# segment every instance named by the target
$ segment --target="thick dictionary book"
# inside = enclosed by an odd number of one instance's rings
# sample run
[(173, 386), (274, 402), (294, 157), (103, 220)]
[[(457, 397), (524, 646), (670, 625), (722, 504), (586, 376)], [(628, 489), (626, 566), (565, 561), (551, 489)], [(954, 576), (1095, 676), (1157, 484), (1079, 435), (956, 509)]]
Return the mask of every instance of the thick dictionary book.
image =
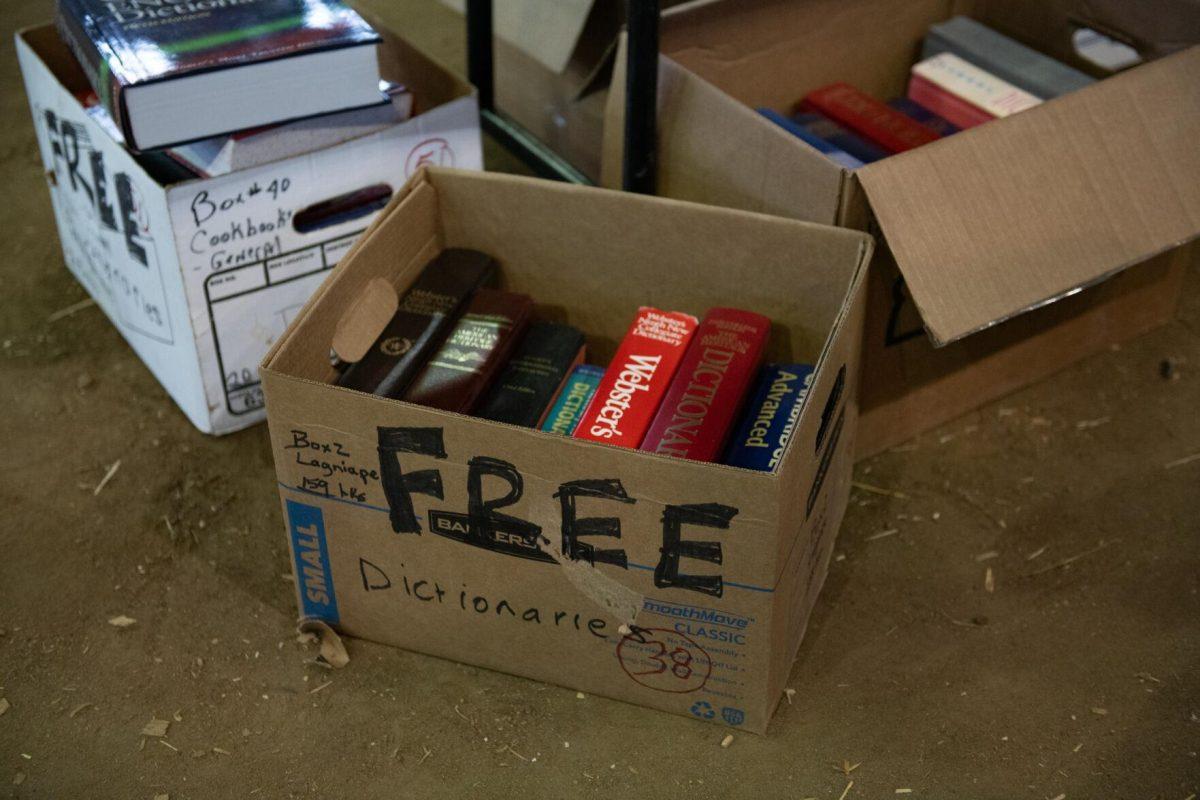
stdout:
[(888, 105), (930, 128), (943, 137), (959, 132), (960, 128), (939, 115), (931, 111), (908, 97), (899, 96), (887, 101)]
[(403, 396), (409, 402), (448, 411), (467, 413), (472, 410), (510, 356), (520, 336), (526, 329), (533, 310), (532, 299), (527, 295), (484, 288), (476, 292), (466, 310), (443, 344)]
[(400, 302), (397, 311), (370, 349), (360, 360), (350, 365), (338, 378), (338, 385), (382, 396), (400, 397), (427, 361), (443, 342), (475, 291), (489, 279), (495, 268), (494, 260), (482, 252), (465, 249), (446, 249), (426, 266)]
[(620, 344), (586, 412), (575, 430), (574, 437), (636, 449), (641, 445), (647, 430), (681, 362), (697, 325), (696, 318), (687, 314), (642, 307)]
[(814, 373), (813, 366), (805, 364), (768, 364), (761, 371), (751, 399), (747, 404), (724, 457), (724, 463), (733, 466), (762, 471), (772, 471), (782, 458), (810, 389)]
[(81, 64), (99, 98), (123, 134), (126, 144), (136, 150), (159, 148), (239, 130), (378, 103), (377, 34), (355, 11), (335, 0), (58, 0), (56, 20), (60, 33)]
[(962, 128), (973, 127), (993, 119), (1006, 117), (1040, 104), (1040, 99), (951, 53), (946, 52), (920, 62), (912, 68), (908, 90), (908, 97)]
[(582, 362), (586, 347), (585, 338), (581, 331), (569, 325), (547, 322), (534, 322), (530, 327), (496, 382), (476, 411), (477, 416), (491, 420), (526, 427), (541, 427), (550, 408), (573, 367)]
[(769, 108), (759, 108), (758, 112), (769, 120), (806, 143), (838, 164), (847, 169), (856, 169), (864, 165), (864, 162), (803, 126), (797, 122)]
[(754, 380), (770, 334), (771, 323), (767, 317), (744, 310), (729, 308), (714, 308), (707, 313), (696, 330), (677, 372), (641, 445), (642, 450), (705, 462), (716, 461), (721, 455), (737, 415)]
[(817, 113), (796, 113), (792, 118), (793, 122), (803, 127), (810, 132), (826, 140), (864, 163), (872, 163), (887, 157), (890, 153), (881, 147), (855, 134), (827, 117)]
[(407, 121), (412, 113), (413, 95), (406, 87), (381, 81), (379, 99), (376, 105), (307, 118), (282, 125), (273, 125), (205, 139), (168, 149), (165, 153), (202, 177), (217, 177), (233, 172), (315, 151), (376, 132)]
[(1038, 97), (1049, 99), (1083, 88), (1095, 82), (1090, 76), (1020, 43), (968, 17), (957, 16), (931, 27), (924, 42), (922, 57), (929, 58), (944, 52), (950, 52), (1012, 84)]
[(883, 147), (891, 153), (899, 153), (941, 138), (930, 129), (849, 84), (839, 82), (827, 85), (806, 95), (795, 110), (800, 113), (816, 112), (832, 119), (839, 124)]
[(580, 420), (587, 409), (604, 374), (604, 369), (595, 365), (579, 364), (571, 373), (554, 403), (542, 426), (542, 430), (568, 436), (572, 435)]

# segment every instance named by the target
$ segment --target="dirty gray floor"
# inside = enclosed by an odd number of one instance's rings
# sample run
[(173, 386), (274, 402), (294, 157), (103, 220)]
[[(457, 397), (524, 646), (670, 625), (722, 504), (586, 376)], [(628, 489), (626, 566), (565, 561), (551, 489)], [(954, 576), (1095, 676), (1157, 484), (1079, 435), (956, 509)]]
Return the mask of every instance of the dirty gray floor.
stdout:
[[(351, 666), (332, 675), (305, 664), (311, 654), (295, 641), (289, 567), (265, 428), (215, 440), (196, 433), (99, 311), (92, 307), (51, 323), (49, 316), (86, 296), (62, 262), (11, 39), (0, 45), (0, 100), (7, 123), (0, 132), (0, 277), (0, 434), (7, 463), (0, 486), (0, 794), (24, 798), (434, 797), (815, 798), (1190, 798), (1200, 790), (1200, 457), (1200, 375), (1200, 279), (1190, 274), (1179, 321), (860, 465), (856, 480), (894, 493), (855, 491), (830, 577), (788, 684), (796, 690), (763, 737), (741, 734), (724, 750), (722, 728), (427, 657), (351, 640)], [(432, 0), (372, 0), (368, 5), (452, 65), (462, 60), (460, 22)], [(4, 0), (0, 21), (4, 34), (50, 16), (50, 0)], [(142, 726), (153, 717), (172, 721), (165, 739), (142, 739)], [(1165, 357), (1180, 363), (1177, 381), (1159, 377)], [(117, 459), (122, 466), (97, 497), (93, 489)], [(124, 631), (105, 622), (122, 613), (138, 620)]]

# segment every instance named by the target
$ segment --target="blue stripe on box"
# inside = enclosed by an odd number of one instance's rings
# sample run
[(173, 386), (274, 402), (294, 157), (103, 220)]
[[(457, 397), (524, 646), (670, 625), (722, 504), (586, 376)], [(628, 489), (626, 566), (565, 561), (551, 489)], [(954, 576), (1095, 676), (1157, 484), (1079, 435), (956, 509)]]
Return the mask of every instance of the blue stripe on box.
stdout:
[(339, 615), (327, 550), (325, 529), (322, 511), (319, 507), (286, 499), (287, 516), (295, 563), (294, 567), (303, 618), (318, 619), (335, 625), (339, 620)]

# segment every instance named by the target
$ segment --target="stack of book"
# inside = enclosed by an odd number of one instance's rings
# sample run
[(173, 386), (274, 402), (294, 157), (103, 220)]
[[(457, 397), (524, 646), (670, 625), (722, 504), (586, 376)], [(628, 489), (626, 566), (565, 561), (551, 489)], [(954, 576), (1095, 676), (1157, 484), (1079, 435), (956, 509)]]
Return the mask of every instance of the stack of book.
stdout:
[(167, 156), (186, 170), (186, 176), (209, 177), (322, 148), (404, 121), (412, 114), (412, 95), (403, 87), (381, 82), (376, 53), (381, 37), (358, 14), (338, 0), (266, 0), (215, 2), (148, 3), (129, 0), (58, 0), (56, 22), (60, 34), (81, 65), (92, 89), (78, 98), (98, 122), (118, 141), (147, 161), (160, 165)]
[(1093, 83), (1093, 79), (968, 17), (958, 16), (932, 27), (924, 41), (921, 61), (912, 67), (906, 95), (883, 102), (846, 83), (833, 83), (810, 92), (798, 102), (789, 116), (764, 107), (758, 111), (845, 168), (854, 169), (994, 119), (1006, 117)]
[(688, 459), (770, 471), (778, 464), (807, 395), (813, 369), (805, 364), (762, 364), (771, 329), (771, 321), (758, 313), (732, 308), (709, 308), (702, 318), (678, 311), (640, 307), (607, 367), (588, 364), (585, 333), (566, 323), (537, 320), (530, 296), (486, 287), (496, 270), (495, 262), (482, 252), (449, 248), (427, 265), (399, 302), (398, 309), (364, 357), (344, 367), (335, 380), (340, 386), (443, 410), (582, 439)]

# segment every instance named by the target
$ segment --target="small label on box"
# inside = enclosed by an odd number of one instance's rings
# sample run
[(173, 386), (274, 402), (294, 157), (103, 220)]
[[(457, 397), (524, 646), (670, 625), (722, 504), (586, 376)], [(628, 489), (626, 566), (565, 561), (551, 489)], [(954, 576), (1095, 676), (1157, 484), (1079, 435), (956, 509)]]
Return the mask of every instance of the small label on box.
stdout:
[(319, 507), (287, 499), (286, 506), (295, 564), (295, 579), (297, 583), (303, 616), (308, 619), (318, 619), (335, 624), (340, 620), (329, 561), (323, 514)]

